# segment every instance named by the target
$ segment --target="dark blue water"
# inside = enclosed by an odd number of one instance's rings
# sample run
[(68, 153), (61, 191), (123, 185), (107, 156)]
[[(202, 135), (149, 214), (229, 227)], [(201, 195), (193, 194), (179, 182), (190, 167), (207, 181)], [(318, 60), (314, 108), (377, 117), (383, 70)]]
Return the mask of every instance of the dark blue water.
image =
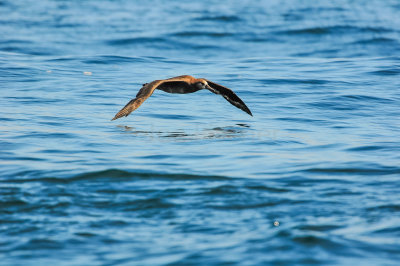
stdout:
[[(315, 264), (399, 265), (400, 257), (400, 2), (395, 0), (277, 1), (64, 1), (8, 1), (0, 0), (0, 265), (284, 265)], [(143, 83), (184, 74), (204, 77), (234, 89), (254, 113), (252, 118), (220, 97), (206, 91), (183, 95), (173, 95), (158, 91), (129, 117), (110, 122), (115, 113), (135, 96)]]

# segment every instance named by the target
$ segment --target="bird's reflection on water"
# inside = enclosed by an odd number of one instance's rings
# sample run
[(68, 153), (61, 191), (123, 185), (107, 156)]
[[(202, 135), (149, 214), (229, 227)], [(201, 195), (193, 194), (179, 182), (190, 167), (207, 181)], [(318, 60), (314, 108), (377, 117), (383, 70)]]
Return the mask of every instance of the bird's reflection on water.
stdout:
[(192, 140), (201, 139), (229, 139), (243, 137), (248, 131), (251, 128), (249, 124), (240, 123), (229, 126), (225, 126), (209, 128), (199, 128), (199, 127), (187, 129), (180, 129), (176, 131), (149, 130), (139, 130), (134, 127), (119, 125), (116, 126), (122, 130), (123, 130), (123, 133), (132, 134), (139, 136), (142, 136), (158, 138), (172, 138), (178, 141)]

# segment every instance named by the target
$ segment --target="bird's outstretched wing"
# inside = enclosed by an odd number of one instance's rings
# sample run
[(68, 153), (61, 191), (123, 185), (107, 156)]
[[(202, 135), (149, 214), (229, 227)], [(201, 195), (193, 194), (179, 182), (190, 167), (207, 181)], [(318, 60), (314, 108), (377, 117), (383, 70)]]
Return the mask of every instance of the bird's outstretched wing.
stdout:
[(208, 89), (212, 92), (216, 94), (222, 95), (226, 100), (236, 107), (242, 110), (248, 114), (252, 116), (252, 114), (250, 110), (246, 105), (232, 90), (228, 88), (208, 80), (206, 80), (209, 86), (210, 87)]
[(116, 114), (112, 120), (115, 120), (122, 117), (127, 116), (132, 112), (138, 108), (144, 101), (147, 98), (135, 98), (130, 101)]
[(181, 76), (177, 77), (163, 80), (156, 80), (152, 82), (143, 84), (143, 87), (139, 91), (134, 99), (129, 102), (116, 114), (112, 120), (115, 120), (122, 117), (127, 116), (132, 112), (138, 108), (144, 101), (152, 95), (155, 89), (159, 89), (171, 93), (190, 93), (190, 87), (186, 80), (194, 79), (189, 76)]
[(132, 112), (138, 108), (148, 97), (150, 97), (156, 88), (163, 81), (154, 81), (153, 82), (144, 84), (142, 88), (140, 89), (135, 98), (130, 101), (116, 114), (112, 120), (115, 120), (122, 117), (127, 116)]

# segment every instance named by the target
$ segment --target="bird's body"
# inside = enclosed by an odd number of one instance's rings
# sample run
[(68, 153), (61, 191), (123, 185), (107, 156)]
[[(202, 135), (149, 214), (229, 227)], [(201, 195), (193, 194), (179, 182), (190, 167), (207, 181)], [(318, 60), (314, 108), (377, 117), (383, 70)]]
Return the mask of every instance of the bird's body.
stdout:
[(202, 89), (207, 89), (216, 94), (220, 94), (228, 101), (233, 105), (251, 115), (252, 113), (242, 100), (230, 89), (205, 79), (201, 78), (198, 79), (188, 75), (184, 75), (162, 80), (156, 80), (149, 83), (145, 83), (134, 98), (119, 111), (112, 120), (114, 120), (124, 116), (128, 116), (131, 112), (137, 109), (147, 98), (151, 96), (155, 89), (158, 89), (170, 93), (177, 93), (181, 94), (192, 93)]

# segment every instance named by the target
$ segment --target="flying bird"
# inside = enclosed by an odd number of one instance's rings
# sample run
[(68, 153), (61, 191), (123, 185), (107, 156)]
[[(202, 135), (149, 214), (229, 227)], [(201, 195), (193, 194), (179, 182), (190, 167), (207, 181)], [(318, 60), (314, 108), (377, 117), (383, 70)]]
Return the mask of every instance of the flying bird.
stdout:
[(228, 88), (203, 78), (198, 78), (198, 79), (188, 75), (184, 75), (162, 80), (156, 80), (149, 83), (145, 83), (139, 91), (134, 99), (129, 102), (116, 114), (112, 120), (115, 120), (124, 116), (128, 116), (132, 112), (138, 108), (146, 99), (152, 95), (155, 89), (158, 89), (168, 93), (177, 93), (181, 94), (192, 93), (202, 89), (207, 89), (212, 92), (223, 96), (228, 102), (252, 116), (251, 112), (245, 104), (232, 90)]

